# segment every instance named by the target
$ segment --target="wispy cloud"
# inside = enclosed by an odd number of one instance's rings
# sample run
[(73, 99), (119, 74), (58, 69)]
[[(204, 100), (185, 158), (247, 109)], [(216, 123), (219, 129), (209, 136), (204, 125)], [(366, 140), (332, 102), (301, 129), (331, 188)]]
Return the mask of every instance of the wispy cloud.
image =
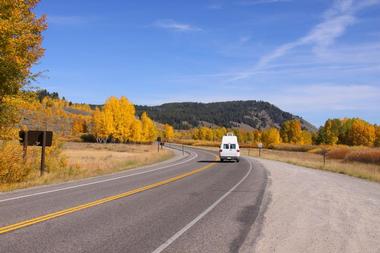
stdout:
[(380, 88), (375, 86), (357, 84), (345, 85), (330, 83), (324, 84), (313, 84), (301, 87), (296, 86), (290, 87), (281, 94), (263, 94), (263, 96), (285, 109), (293, 111), (299, 111), (301, 107), (303, 111), (322, 111), (327, 110), (332, 111), (363, 110), (367, 111), (376, 109), (377, 99), (380, 92)]
[(326, 11), (323, 16), (323, 20), (309, 31), (306, 35), (292, 42), (287, 43), (280, 46), (275, 49), (270, 53), (262, 57), (253, 68), (242, 72), (236, 75), (232, 80), (236, 80), (249, 78), (258, 71), (277, 59), (283, 56), (292, 50), (298, 47), (309, 45), (312, 47), (314, 53), (319, 54), (326, 50), (329, 46), (333, 45), (337, 38), (341, 37), (346, 31), (349, 26), (354, 24), (356, 20), (355, 13), (366, 7), (379, 3), (379, 0), (362, 0), (358, 1), (350, 0), (336, 0), (331, 8)]
[(288, 2), (292, 2), (292, 0), (243, 0), (245, 1), (240, 1), (239, 4), (242, 5), (257, 5), (268, 4), (281, 3)]
[(181, 23), (171, 19), (161, 19), (154, 22), (153, 25), (154, 26), (158, 28), (171, 30), (181, 32), (198, 31), (202, 31), (202, 29), (193, 25), (184, 23)]

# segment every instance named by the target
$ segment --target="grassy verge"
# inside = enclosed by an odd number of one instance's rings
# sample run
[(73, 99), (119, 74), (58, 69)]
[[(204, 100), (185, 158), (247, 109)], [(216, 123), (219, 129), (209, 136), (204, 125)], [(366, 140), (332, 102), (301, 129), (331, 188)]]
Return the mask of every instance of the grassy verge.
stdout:
[[(21, 182), (7, 183), (0, 184), (0, 191), (10, 191), (16, 189), (40, 185), (50, 184), (91, 177), (138, 167), (155, 163), (169, 159), (174, 155), (172, 151), (165, 149), (158, 152), (156, 145), (142, 145), (120, 144), (106, 144), (84, 143), (65, 143), (61, 149), (60, 153), (54, 155), (59, 155), (60, 164), (49, 164), (49, 172), (40, 178), (38, 167), (35, 166), (25, 179)], [(38, 157), (38, 149), (27, 151), (33, 156)]]
[[(310, 168), (328, 171), (343, 174), (368, 180), (376, 182), (380, 182), (380, 165), (378, 164), (369, 163), (352, 161), (345, 159), (337, 159), (327, 158), (325, 166), (323, 160), (323, 156), (319, 154), (315, 153), (304, 152), (286, 151), (279, 150), (263, 149), (261, 153), (261, 158), (266, 159), (279, 161)], [(241, 149), (241, 154), (246, 156), (259, 157), (258, 149), (245, 149)], [(218, 151), (218, 149), (214, 147), (209, 147), (206, 149)]]

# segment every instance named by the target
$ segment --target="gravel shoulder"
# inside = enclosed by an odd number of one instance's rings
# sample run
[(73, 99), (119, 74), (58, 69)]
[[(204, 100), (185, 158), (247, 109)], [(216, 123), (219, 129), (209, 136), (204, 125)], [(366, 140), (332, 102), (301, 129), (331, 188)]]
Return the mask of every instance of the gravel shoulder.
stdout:
[(252, 159), (257, 163), (262, 164), (268, 171), (268, 183), (261, 214), (254, 225), (246, 242), (249, 247), (243, 247), (241, 251), (254, 252), (380, 252), (380, 184), (366, 181), (343, 175), (310, 169), (281, 162), (258, 159)]

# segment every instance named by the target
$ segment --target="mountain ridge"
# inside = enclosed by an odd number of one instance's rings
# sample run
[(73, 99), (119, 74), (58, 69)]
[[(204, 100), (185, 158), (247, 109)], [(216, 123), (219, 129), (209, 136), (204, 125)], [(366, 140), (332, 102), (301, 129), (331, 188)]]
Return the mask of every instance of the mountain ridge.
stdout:
[(154, 106), (140, 105), (135, 105), (137, 114), (140, 115), (144, 110), (154, 120), (160, 123), (167, 123), (174, 126), (177, 129), (188, 129), (193, 127), (206, 126), (221, 126), (229, 128), (245, 128), (264, 129), (270, 127), (275, 127), (279, 128), (284, 121), (292, 119), (299, 119), (304, 129), (315, 132), (317, 128), (303, 118), (282, 110), (278, 107), (268, 102), (252, 100), (234, 100), (236, 101), (214, 102), (209, 103), (193, 102), (181, 102), (165, 103), (161, 105)]

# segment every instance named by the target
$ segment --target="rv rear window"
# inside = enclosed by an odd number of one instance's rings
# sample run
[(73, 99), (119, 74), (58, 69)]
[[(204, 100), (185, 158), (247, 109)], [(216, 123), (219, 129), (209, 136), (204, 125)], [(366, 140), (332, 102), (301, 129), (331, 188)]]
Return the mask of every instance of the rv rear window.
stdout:
[(230, 147), (230, 149), (236, 149), (236, 144), (231, 144)]
[(229, 149), (229, 144), (224, 144), (223, 147), (223, 149)]

